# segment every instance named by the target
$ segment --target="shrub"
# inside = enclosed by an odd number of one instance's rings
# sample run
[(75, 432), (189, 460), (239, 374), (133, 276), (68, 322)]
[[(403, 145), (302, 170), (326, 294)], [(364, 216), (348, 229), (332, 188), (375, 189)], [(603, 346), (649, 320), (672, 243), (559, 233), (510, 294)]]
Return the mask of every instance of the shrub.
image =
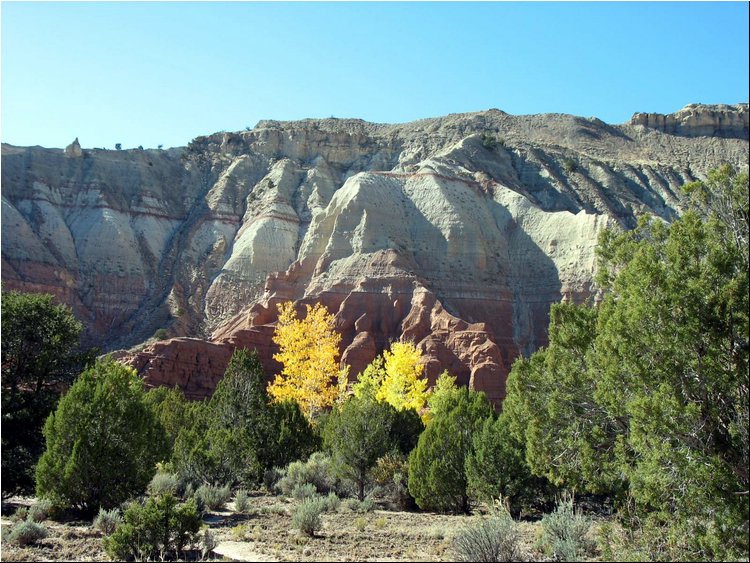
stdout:
[(200, 544), (201, 544), (201, 551), (202, 559), (205, 560), (213, 551), (216, 548), (217, 544), (215, 537), (212, 531), (207, 527), (203, 528), (203, 532)]
[(231, 495), (230, 487), (226, 485), (222, 487), (209, 485), (203, 485), (197, 489), (195, 494), (209, 510), (221, 510), (229, 500)]
[(391, 498), (399, 508), (406, 509), (412, 509), (415, 505), (413, 497), (409, 494), (408, 487), (408, 460), (403, 454), (397, 453), (389, 453), (378, 459), (372, 473), (375, 483), (381, 487), (387, 496)]
[(111, 360), (102, 360), (81, 374), (59, 403), (57, 409), (48, 418), (44, 428), (47, 447), (36, 468), (37, 496), (49, 498), (55, 506), (76, 508), (91, 514), (100, 507), (111, 508), (134, 496), (142, 493), (153, 476), (155, 464), (164, 448), (164, 433), (144, 400), (143, 383), (134, 370)]
[(46, 538), (48, 534), (46, 528), (35, 522), (27, 521), (29, 520), (17, 523), (8, 535), (8, 541), (19, 546), (24, 546), (35, 543), (42, 539)]
[(241, 489), (236, 492), (234, 504), (236, 511), (240, 513), (244, 513), (248, 511), (250, 506), (248, 493), (245, 489)]
[(94, 528), (106, 535), (111, 535), (119, 525), (124, 521), (118, 509), (107, 510), (103, 508), (101, 508), (98, 514), (94, 519), (92, 524)]
[(374, 501), (368, 497), (363, 500), (359, 503), (359, 507), (358, 511), (363, 513), (367, 513), (373, 511), (375, 507)]
[(508, 513), (494, 515), (475, 524), (464, 528), (454, 538), (453, 551), (456, 561), (479, 562), (493, 562), (522, 561), (521, 537), (515, 523)]
[(104, 546), (108, 555), (114, 560), (152, 560), (158, 557), (163, 559), (168, 556), (179, 558), (186, 548), (190, 548), (197, 540), (201, 525), (201, 521), (195, 501), (192, 499), (179, 506), (174, 496), (167, 494), (157, 498), (149, 498), (145, 505), (135, 502), (130, 505), (124, 515), (124, 523), (118, 526), (112, 535), (104, 539)]
[(53, 510), (53, 504), (47, 499), (41, 499), (35, 504), (29, 507), (27, 515), (28, 520), (38, 523), (43, 521), (49, 518)]
[(369, 497), (361, 501), (355, 498), (349, 499), (344, 500), (344, 507), (348, 510), (352, 512), (359, 513), (366, 513), (371, 512), (374, 508), (374, 501)]
[(541, 545), (546, 552), (557, 560), (575, 561), (590, 548), (590, 544), (586, 537), (591, 525), (591, 520), (573, 509), (573, 502), (571, 498), (563, 498), (553, 512), (543, 517), (541, 523), (542, 530)]
[(578, 167), (577, 163), (571, 158), (566, 158), (563, 163), (564, 170), (568, 173), (572, 173), (577, 171)]
[(280, 480), (286, 475), (286, 471), (282, 468), (277, 467), (273, 467), (264, 471), (263, 482), (264, 486), (268, 492), (273, 493), (277, 493), (279, 490), (277, 486)]
[(321, 523), (320, 514), (325, 510), (325, 506), (321, 499), (307, 499), (300, 504), (295, 511), (292, 518), (292, 527), (310, 536), (314, 536), (316, 531), (321, 528)]
[(483, 133), (481, 137), (482, 144), (486, 149), (490, 150), (494, 150), (499, 144), (499, 143), (496, 137), (492, 135), (487, 133)]
[(284, 477), (279, 480), (277, 486), (285, 496), (290, 496), (295, 487), (299, 485), (303, 485), (308, 483), (313, 484), (318, 492), (325, 493), (338, 490), (340, 487), (340, 483), (334, 476), (334, 470), (331, 458), (321, 452), (316, 452), (305, 462), (299, 461), (290, 463), (287, 469)]
[(326, 512), (335, 513), (338, 509), (341, 503), (341, 502), (338, 496), (335, 492), (331, 491), (327, 496), (322, 498)]
[(292, 492), (292, 495), (295, 499), (302, 500), (310, 498), (317, 496), (317, 490), (315, 486), (310, 483), (305, 483), (307, 484), (297, 485)]
[(153, 336), (155, 339), (159, 340), (163, 340), (167, 339), (168, 335), (167, 329), (163, 328), (159, 328), (161, 329), (156, 330)]
[(11, 519), (16, 522), (24, 521), (28, 518), (29, 508), (25, 506), (21, 506), (16, 510)]
[(171, 473), (157, 472), (152, 479), (148, 486), (148, 493), (152, 496), (157, 496), (168, 493), (176, 495), (179, 488), (179, 478), (177, 474)]

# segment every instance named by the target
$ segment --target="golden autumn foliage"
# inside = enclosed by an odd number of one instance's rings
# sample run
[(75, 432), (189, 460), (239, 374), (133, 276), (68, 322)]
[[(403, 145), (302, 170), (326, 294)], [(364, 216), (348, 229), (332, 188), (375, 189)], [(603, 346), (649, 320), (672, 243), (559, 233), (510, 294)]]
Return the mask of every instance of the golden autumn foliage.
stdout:
[(427, 385), (427, 380), (422, 377), (424, 370), (424, 365), (420, 363), (421, 354), (414, 344), (397, 342), (392, 345), (390, 350), (384, 351), (383, 356), (375, 359), (358, 378), (358, 382), (354, 385), (353, 390), (355, 396), (359, 397), (364, 394), (373, 394), (378, 401), (388, 403), (399, 411), (408, 409), (412, 409), (418, 412), (424, 407), (428, 396)]
[(279, 316), (273, 340), (281, 349), (273, 358), (282, 364), (283, 368), (268, 388), (269, 395), (277, 402), (291, 399), (298, 403), (307, 418), (311, 419), (324, 409), (331, 406), (338, 396), (338, 388), (335, 382), (341, 373), (338, 360), (341, 335), (334, 330), (334, 316), (318, 302), (313, 307), (306, 305), (306, 315), (304, 319), (298, 319), (293, 304), (287, 302), (278, 305)]
[(352, 391), (356, 398), (368, 397), (375, 397), (382, 385), (386, 375), (383, 356), (379, 355), (367, 366), (363, 372), (358, 375), (356, 383), (353, 384)]

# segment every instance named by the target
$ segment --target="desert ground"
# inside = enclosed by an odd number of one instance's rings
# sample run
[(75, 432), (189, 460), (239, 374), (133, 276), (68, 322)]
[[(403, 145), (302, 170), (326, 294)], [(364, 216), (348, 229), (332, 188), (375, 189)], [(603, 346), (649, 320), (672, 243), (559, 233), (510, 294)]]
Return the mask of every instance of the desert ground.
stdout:
[[(391, 511), (381, 504), (368, 513), (353, 512), (343, 503), (336, 512), (322, 514), (322, 529), (311, 538), (292, 528), (291, 521), (293, 511), (299, 500), (257, 492), (252, 497), (250, 510), (242, 515), (233, 511), (233, 503), (227, 503), (225, 510), (205, 513), (203, 521), (214, 534), (217, 546), (203, 561), (452, 561), (458, 557), (452, 547), (455, 535), (483, 517), (481, 507), (473, 515), (450, 515), (422, 512)], [(72, 516), (43, 522), (49, 533), (48, 537), (33, 545), (20, 547), (9, 544), (6, 539), (7, 532), (14, 523), (12, 514), (20, 507), (32, 505), (34, 498), (14, 498), (3, 504), (2, 523), (2, 561), (109, 561), (103, 547), (102, 533), (92, 527), (91, 521)], [(541, 530), (538, 520), (518, 522), (524, 559), (538, 561), (548, 559), (536, 546)], [(200, 550), (196, 548), (191, 554), (193, 560), (201, 560)], [(588, 558), (594, 561), (599, 553), (593, 551)], [(591, 530), (595, 535), (596, 523)]]

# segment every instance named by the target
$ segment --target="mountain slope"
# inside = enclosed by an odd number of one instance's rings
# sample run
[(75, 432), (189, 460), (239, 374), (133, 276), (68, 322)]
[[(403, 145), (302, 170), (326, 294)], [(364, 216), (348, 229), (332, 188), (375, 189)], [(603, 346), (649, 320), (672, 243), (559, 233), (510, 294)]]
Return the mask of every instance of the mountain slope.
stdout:
[(562, 115), (511, 116), (495, 109), (389, 126), (342, 119), (260, 122), (253, 130), (199, 137), (183, 149), (114, 151), (2, 147), (2, 275), (4, 287), (53, 292), (72, 305), (88, 326), (88, 340), (109, 349), (137, 345), (163, 326), (173, 335), (210, 338), (210, 342), (187, 338), (158, 343), (125, 357), (153, 383), (178, 383), (196, 397), (211, 392), (233, 346), (258, 346), (268, 371), (274, 371), (272, 335), (276, 303), (290, 298), (301, 304), (321, 300), (336, 314), (344, 361), (352, 366), (352, 377), (394, 338), (413, 339), (428, 355), (429, 378), (445, 368), (497, 399), (504, 397), (504, 380), (513, 358), (545, 344), (549, 304), (562, 298), (582, 301), (593, 295), (594, 248), (599, 231), (608, 226), (632, 227), (636, 215), (647, 211), (670, 221), (681, 212), (679, 186), (723, 162), (746, 166), (748, 155), (748, 110), (742, 106), (690, 106), (670, 116), (637, 113), (629, 123), (613, 127), (598, 120)]

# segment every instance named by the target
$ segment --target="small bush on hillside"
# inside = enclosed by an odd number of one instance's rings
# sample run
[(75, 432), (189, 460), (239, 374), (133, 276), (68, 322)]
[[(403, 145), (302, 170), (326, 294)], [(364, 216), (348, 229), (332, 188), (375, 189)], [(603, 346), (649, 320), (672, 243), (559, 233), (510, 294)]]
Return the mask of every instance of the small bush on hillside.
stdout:
[(248, 511), (250, 506), (248, 492), (244, 489), (240, 489), (236, 493), (234, 502), (235, 510), (240, 513), (244, 513)]
[(222, 487), (209, 485), (203, 485), (197, 489), (195, 494), (209, 510), (221, 510), (229, 500), (231, 495), (230, 487), (226, 485)]
[(482, 144), (486, 149), (490, 150), (494, 150), (500, 144), (496, 137), (487, 133), (483, 133), (481, 138), (482, 140)]
[(183, 557), (184, 551), (197, 542), (201, 525), (201, 519), (194, 500), (178, 505), (174, 496), (167, 494), (157, 498), (149, 498), (145, 505), (135, 502), (130, 505), (124, 515), (124, 523), (118, 526), (114, 533), (103, 541), (107, 553), (113, 560), (148, 560)]
[(48, 534), (46, 528), (36, 522), (28, 521), (29, 520), (17, 523), (8, 535), (8, 541), (19, 546), (24, 546), (35, 543), (42, 539), (46, 538)]
[(106, 535), (111, 535), (119, 525), (124, 521), (118, 509), (107, 510), (103, 508), (101, 508), (98, 514), (92, 522), (93, 527)]
[(572, 159), (568, 158), (564, 160), (563, 164), (564, 170), (568, 173), (572, 173), (577, 171), (578, 167), (577, 163)]
[(498, 513), (475, 524), (464, 528), (457, 535), (454, 540), (453, 549), (456, 561), (479, 562), (497, 562), (522, 561), (521, 537), (516, 524), (507, 512), (505, 513)]
[(47, 499), (41, 499), (35, 504), (28, 508), (27, 519), (34, 522), (39, 523), (49, 518), (53, 511), (53, 504)]
[(541, 522), (542, 530), (541, 545), (546, 552), (557, 560), (576, 561), (590, 548), (590, 543), (586, 537), (591, 526), (591, 520), (573, 509), (573, 499), (565, 498), (559, 502), (554, 512), (544, 516)]
[(300, 504), (295, 511), (292, 518), (292, 527), (310, 536), (314, 536), (316, 531), (320, 529), (322, 525), (320, 515), (325, 509), (325, 504), (319, 499), (307, 499)]
[(179, 488), (179, 478), (177, 474), (173, 473), (157, 472), (152, 479), (148, 486), (148, 494), (152, 496), (157, 496), (169, 493), (176, 495)]

